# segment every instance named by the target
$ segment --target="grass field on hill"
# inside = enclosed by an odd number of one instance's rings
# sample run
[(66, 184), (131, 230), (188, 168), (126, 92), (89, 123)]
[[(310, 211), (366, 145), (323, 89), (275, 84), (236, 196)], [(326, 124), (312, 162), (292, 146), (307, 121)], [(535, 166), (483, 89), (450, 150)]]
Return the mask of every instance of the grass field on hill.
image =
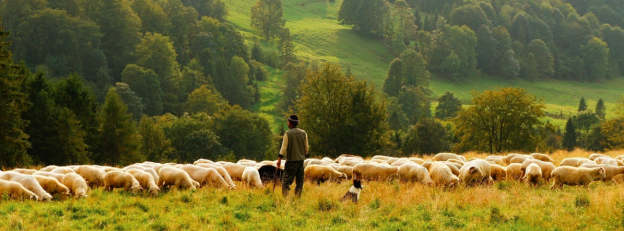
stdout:
[[(377, 89), (381, 89), (386, 76), (388, 67), (393, 58), (381, 41), (354, 33), (349, 26), (341, 25), (336, 20), (341, 1), (330, 2), (325, 0), (290, 0), (283, 1), (286, 26), (290, 29), (295, 43), (296, 55), (303, 61), (308, 61), (314, 59), (338, 63), (344, 66), (349, 64), (355, 76), (375, 85)], [(584, 83), (569, 81), (556, 81), (552, 80), (533, 82), (519, 79), (515, 80), (508, 80), (497, 77), (487, 77), (483, 76), (460, 83), (451, 82), (433, 77), (431, 83), (436, 98), (448, 91), (452, 92), (467, 105), (471, 99), (470, 91), (481, 92), (498, 87), (519, 87), (538, 97), (543, 98), (548, 114), (558, 115), (562, 113), (566, 119), (545, 118), (552, 123), (563, 126), (568, 115), (575, 115), (580, 98), (585, 96), (590, 109), (594, 110), (595, 105), (599, 98), (603, 99), (607, 107), (607, 114), (611, 113), (615, 103), (622, 98), (624, 86), (624, 79), (611, 80), (600, 83)], [(249, 42), (262, 39), (250, 25), (250, 9), (257, 0), (238, 0), (236, 1), (225, 1), (229, 12), (227, 20), (235, 25), (245, 36)], [(263, 96), (259, 112), (265, 113), (274, 118), (281, 118), (277, 113), (267, 110), (276, 99), (275, 92), (279, 92), (279, 84), (282, 76), (273, 76), (267, 84), (261, 84), (262, 92), (272, 92)], [(281, 75), (281, 72), (273, 71), (271, 73)], [(276, 121), (272, 121), (275, 131)]]
[[(234, 230), (420, 230), (424, 229), (447, 230), (611, 230), (624, 229), (624, 197), (621, 184), (594, 182), (589, 188), (564, 186), (561, 190), (550, 191), (549, 184), (534, 188), (515, 181), (496, 182), (492, 185), (467, 188), (461, 187), (449, 190), (415, 184), (402, 184), (396, 181), (388, 182), (365, 182), (359, 203), (343, 202), (339, 200), (351, 186), (349, 182), (323, 184), (319, 186), (306, 182), (302, 199), (282, 198), (279, 186), (273, 194), (270, 183), (266, 189), (248, 189), (241, 185), (235, 190), (204, 188), (194, 191), (170, 191), (153, 198), (147, 195), (134, 195), (120, 191), (108, 192), (98, 189), (91, 191), (88, 198), (79, 200), (69, 199), (49, 202), (15, 201), (0, 198), (0, 230)], [(550, 156), (558, 162), (565, 157), (578, 156), (588, 156), (590, 152), (576, 151), (571, 153), (559, 151)], [(484, 158), (485, 154), (467, 153), (466, 158), (474, 156)], [(622, 152), (605, 153), (614, 157)]]

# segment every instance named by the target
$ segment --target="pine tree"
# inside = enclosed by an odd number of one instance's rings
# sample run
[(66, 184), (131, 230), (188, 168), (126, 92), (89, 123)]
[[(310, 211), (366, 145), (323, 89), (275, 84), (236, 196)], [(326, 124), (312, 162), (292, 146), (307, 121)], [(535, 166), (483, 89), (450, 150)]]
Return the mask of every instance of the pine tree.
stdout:
[(144, 115), (140, 121), (139, 128), (139, 132), (141, 136), (141, 153), (145, 156), (147, 160), (152, 161), (158, 162), (165, 161), (168, 152), (171, 147), (171, 141), (167, 138), (161, 125), (157, 123), (155, 118), (151, 118)]
[(100, 156), (98, 159), (100, 163), (114, 164), (116, 163), (124, 165), (141, 161), (141, 156), (139, 152), (140, 137), (137, 131), (131, 114), (127, 112), (127, 107), (123, 102), (120, 95), (115, 90), (115, 88), (110, 88), (106, 97), (106, 100), (100, 112), (101, 131), (100, 142)]
[(585, 101), (584, 97), (583, 96), (580, 100), (578, 110), (580, 112), (587, 110), (587, 106), (588, 107)]
[(598, 102), (597, 103), (595, 110), (595, 114), (601, 119), (604, 120), (606, 115), (606, 108), (602, 99), (600, 98)]
[(283, 66), (291, 62), (295, 62), (296, 61), (296, 57), (294, 53), (294, 45), (291, 38), (290, 31), (288, 28), (284, 28), (281, 35), (281, 41), (280, 50), (282, 54), (281, 59), (282, 63), (282, 67)]
[(577, 143), (576, 138), (577, 140), (575, 127), (574, 125), (571, 118), (570, 117), (566, 123), (566, 127), (565, 129), (566, 131), (564, 135), (562, 143), (563, 147), (564, 148), (569, 151), (571, 151), (576, 147)]
[(26, 94), (20, 92), (20, 87), (27, 75), (26, 67), (22, 65), (17, 65), (13, 63), (12, 54), (8, 49), (10, 42), (5, 41), (10, 33), (4, 31), (4, 27), (0, 26), (0, 107), (3, 107), (0, 111), (0, 142), (0, 166), (7, 167), (28, 164), (29, 160), (26, 150), (31, 145), (28, 140), (29, 136), (24, 131), (28, 124), (27, 120), (22, 119), (21, 114), (27, 110), (30, 106)]

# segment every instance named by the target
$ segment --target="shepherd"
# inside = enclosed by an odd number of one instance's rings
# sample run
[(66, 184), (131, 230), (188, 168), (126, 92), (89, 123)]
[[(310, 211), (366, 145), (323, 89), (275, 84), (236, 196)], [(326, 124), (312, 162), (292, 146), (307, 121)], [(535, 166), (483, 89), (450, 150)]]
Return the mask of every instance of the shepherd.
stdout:
[(288, 119), (288, 124), (289, 130), (284, 134), (281, 148), (278, 156), (277, 167), (281, 167), (281, 160), (284, 159), (286, 160), (284, 172), (282, 176), (282, 193), (284, 197), (288, 196), (293, 181), (296, 180), (296, 184), (295, 193), (296, 197), (300, 197), (303, 189), (304, 177), (304, 161), (309, 155), (308, 137), (306, 132), (304, 130), (297, 128), (299, 123), (299, 119), (297, 115), (291, 115)]

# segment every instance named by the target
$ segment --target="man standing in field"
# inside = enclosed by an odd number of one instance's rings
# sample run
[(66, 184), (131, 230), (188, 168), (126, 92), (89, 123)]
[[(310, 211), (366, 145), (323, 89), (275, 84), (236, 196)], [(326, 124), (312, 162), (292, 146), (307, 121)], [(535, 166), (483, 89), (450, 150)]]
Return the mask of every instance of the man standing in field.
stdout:
[(282, 146), (280, 150), (277, 165), (279, 167), (283, 158), (286, 160), (284, 172), (282, 179), (282, 193), (284, 197), (288, 196), (290, 190), (290, 186), (296, 178), (295, 196), (300, 197), (303, 188), (304, 178), (304, 161), (308, 156), (309, 149), (308, 142), (308, 138), (306, 133), (304, 130), (297, 128), (299, 120), (297, 115), (291, 115), (288, 119), (288, 124), (289, 130), (284, 134)]

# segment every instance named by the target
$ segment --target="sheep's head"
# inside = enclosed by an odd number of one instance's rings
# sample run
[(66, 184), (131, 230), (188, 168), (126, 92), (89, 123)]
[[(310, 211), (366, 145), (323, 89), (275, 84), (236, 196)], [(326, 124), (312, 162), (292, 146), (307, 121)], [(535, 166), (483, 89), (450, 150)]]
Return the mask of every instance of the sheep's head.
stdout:
[(151, 186), (149, 189), (152, 194), (156, 196), (160, 191), (160, 189), (156, 186)]
[(132, 184), (134, 185), (130, 188), (133, 193), (137, 193), (141, 191), (142, 189), (142, 187), (141, 186), (137, 184)]

